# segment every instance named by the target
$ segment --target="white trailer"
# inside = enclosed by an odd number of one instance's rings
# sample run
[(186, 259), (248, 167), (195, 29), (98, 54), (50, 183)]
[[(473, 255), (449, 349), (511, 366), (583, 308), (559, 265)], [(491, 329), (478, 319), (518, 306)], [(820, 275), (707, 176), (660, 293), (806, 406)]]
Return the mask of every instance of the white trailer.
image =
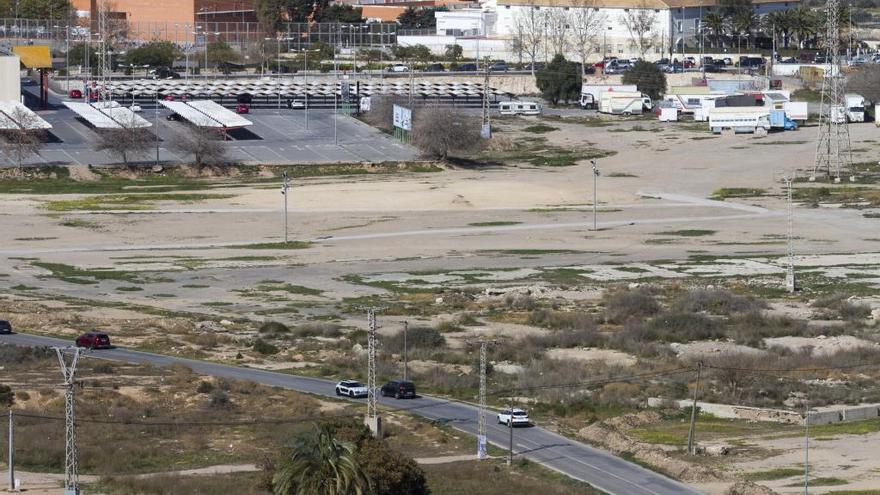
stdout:
[(705, 98), (701, 100), (701, 105), (693, 110), (694, 114), (694, 121), (704, 122), (708, 121), (710, 111), (715, 108), (716, 99), (712, 98)]
[(865, 122), (865, 100), (863, 96), (856, 94), (845, 94), (846, 114), (848, 122)]
[(797, 122), (805, 122), (809, 118), (808, 107), (808, 102), (795, 102), (789, 101), (784, 103), (783, 109), (788, 117), (790, 119)]
[(602, 94), (599, 103), (599, 112), (603, 113), (621, 115), (635, 115), (642, 114), (644, 107), (651, 108), (651, 103), (650, 98), (638, 92), (610, 92)]
[(613, 84), (595, 85), (582, 84), (580, 104), (583, 109), (591, 108), (597, 109), (602, 94), (608, 92), (637, 92), (638, 90), (636, 85)]
[(736, 133), (765, 133), (769, 131), (771, 127), (770, 118), (770, 109), (765, 107), (720, 107), (709, 110), (709, 127), (713, 133), (721, 133), (725, 131)]
[(712, 106), (714, 106), (714, 101), (726, 96), (723, 94), (666, 94), (663, 101), (668, 102), (677, 107), (680, 113), (695, 113), (696, 110), (704, 106), (704, 102), (709, 101), (713, 101)]
[(499, 103), (499, 113), (502, 115), (541, 115), (541, 106), (539, 103), (530, 101), (508, 101)]

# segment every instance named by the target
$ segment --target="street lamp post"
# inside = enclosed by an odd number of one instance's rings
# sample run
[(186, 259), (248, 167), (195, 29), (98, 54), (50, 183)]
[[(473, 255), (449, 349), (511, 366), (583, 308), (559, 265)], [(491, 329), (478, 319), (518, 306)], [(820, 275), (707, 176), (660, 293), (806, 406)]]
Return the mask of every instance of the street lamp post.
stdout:
[(284, 196), (284, 240), (285, 244), (288, 243), (288, 194), (290, 186), (289, 185), (289, 177), (287, 171), (284, 171), (282, 175), (283, 181), (281, 194)]
[(597, 205), (598, 201), (597, 196), (597, 184), (600, 173), (596, 160), (591, 160), (593, 176), (593, 230), (597, 232)]

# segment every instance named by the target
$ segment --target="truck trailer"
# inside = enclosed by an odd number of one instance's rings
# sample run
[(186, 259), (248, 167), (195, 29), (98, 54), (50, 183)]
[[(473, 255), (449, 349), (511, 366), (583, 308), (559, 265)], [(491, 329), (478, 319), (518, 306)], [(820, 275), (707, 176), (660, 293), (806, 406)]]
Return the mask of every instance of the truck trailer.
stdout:
[(583, 84), (581, 92), (580, 104), (582, 108), (586, 109), (590, 108), (597, 109), (602, 94), (608, 92), (638, 92), (637, 85), (612, 84), (598, 85), (591, 85)]
[(725, 131), (731, 131), (735, 133), (754, 133), (758, 134), (767, 133), (771, 128), (770, 109), (765, 107), (718, 107), (710, 110), (708, 116), (710, 129), (714, 133), (721, 133)]
[(606, 92), (601, 95), (598, 109), (600, 113), (623, 115), (637, 115), (642, 114), (645, 108), (649, 109), (653, 106), (650, 98), (639, 92)]

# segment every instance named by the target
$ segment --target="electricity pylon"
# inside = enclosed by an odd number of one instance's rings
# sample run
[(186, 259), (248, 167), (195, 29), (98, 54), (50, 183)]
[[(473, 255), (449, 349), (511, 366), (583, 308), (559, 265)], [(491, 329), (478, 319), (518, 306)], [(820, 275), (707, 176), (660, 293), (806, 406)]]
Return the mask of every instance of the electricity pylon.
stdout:
[(78, 480), (78, 464), (75, 421), (75, 372), (81, 349), (77, 347), (56, 347), (55, 349), (64, 379), (65, 393), (65, 421), (66, 425), (65, 438), (65, 470), (64, 495), (79, 495)]

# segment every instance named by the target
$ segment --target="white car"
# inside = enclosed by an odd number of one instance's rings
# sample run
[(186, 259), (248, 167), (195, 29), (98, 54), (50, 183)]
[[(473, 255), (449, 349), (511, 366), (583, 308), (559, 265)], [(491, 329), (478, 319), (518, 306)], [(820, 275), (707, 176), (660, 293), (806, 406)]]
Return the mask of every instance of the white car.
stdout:
[(498, 413), (498, 423), (510, 426), (530, 426), (530, 421), (527, 412), (521, 409), (514, 408), (511, 415), (511, 409), (505, 409)]
[(401, 64), (395, 64), (388, 67), (388, 71), (391, 72), (407, 72), (409, 71), (409, 67), (407, 65)]
[(128, 108), (133, 112), (142, 112), (142, 107), (138, 104), (133, 104)]
[(347, 396), (351, 398), (366, 397), (368, 394), (368, 388), (359, 382), (354, 380), (341, 380), (335, 387), (335, 392), (337, 396)]
[(304, 109), (305, 107), (305, 102), (302, 100), (290, 100), (288, 103), (288, 107), (291, 109)]

